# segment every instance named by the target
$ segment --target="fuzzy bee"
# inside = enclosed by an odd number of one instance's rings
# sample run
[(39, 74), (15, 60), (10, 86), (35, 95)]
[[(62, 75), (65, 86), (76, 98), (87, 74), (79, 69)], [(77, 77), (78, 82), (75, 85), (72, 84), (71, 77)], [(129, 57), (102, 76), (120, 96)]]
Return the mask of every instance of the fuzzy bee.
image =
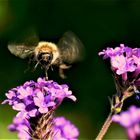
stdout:
[(22, 58), (22, 59), (29, 58), (30, 58), (31, 61), (35, 61), (36, 63), (35, 68), (39, 65), (37, 64), (41, 64), (41, 67), (45, 69), (46, 77), (47, 79), (48, 77), (47, 72), (50, 67), (50, 66), (54, 65), (59, 67), (59, 74), (61, 78), (65, 78), (64, 71), (62, 70), (70, 68), (72, 63), (79, 61), (83, 59), (83, 50), (84, 48), (82, 43), (79, 39), (73, 32), (69, 31), (67, 32), (65, 32), (63, 36), (60, 39), (57, 44), (50, 42), (43, 41), (37, 42), (33, 44), (23, 43), (17, 43), (19, 44), (14, 43), (10, 43), (8, 46), (9, 51), (16, 56)]

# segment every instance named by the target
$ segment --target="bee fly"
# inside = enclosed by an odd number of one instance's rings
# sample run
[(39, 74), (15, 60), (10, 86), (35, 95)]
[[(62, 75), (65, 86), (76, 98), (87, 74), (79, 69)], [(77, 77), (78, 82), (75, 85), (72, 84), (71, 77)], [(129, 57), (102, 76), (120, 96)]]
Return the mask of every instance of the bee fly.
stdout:
[(59, 67), (59, 74), (61, 78), (65, 78), (65, 76), (63, 70), (66, 69), (70, 68), (72, 63), (82, 60), (83, 56), (83, 48), (84, 48), (82, 43), (79, 39), (73, 32), (69, 31), (65, 33), (64, 34), (60, 39), (57, 44), (55, 44), (51, 42), (41, 41), (35, 44), (36, 45), (31, 45), (23, 43), (19, 44), (9, 44), (8, 47), (9, 51), (16, 56), (22, 58), (22, 59), (29, 58), (33, 61), (37, 62), (35, 66), (35, 68), (39, 65), (37, 64), (41, 64), (42, 68), (45, 68), (46, 78), (48, 78), (47, 72), (50, 67), (50, 66), (55, 65)]

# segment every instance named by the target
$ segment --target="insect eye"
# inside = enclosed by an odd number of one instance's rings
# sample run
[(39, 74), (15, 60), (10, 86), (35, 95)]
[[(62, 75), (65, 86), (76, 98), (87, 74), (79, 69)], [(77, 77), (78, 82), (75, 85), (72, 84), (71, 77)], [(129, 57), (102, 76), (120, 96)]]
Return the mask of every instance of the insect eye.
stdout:
[(47, 60), (50, 61), (51, 61), (53, 56), (52, 53), (46, 53), (46, 55), (45, 55)]
[(43, 55), (46, 53), (39, 53), (37, 57), (38, 60), (42, 60), (43, 59)]
[(51, 54), (53, 53), (39, 53), (37, 57), (39, 61), (40, 60), (41, 60), (45, 59), (49, 61), (52, 60), (53, 55)]

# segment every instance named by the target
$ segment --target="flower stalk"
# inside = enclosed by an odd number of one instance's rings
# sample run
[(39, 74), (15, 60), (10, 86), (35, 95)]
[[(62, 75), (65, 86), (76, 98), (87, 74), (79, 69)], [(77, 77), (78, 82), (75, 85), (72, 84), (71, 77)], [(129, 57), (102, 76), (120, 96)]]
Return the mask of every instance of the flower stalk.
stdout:
[(112, 113), (110, 113), (107, 118), (100, 131), (98, 135), (95, 139), (96, 140), (102, 140), (108, 129), (112, 122)]
[(41, 119), (40, 117), (39, 120), (38, 119), (37, 124), (32, 132), (32, 135), (31, 136), (33, 140), (53, 140), (54, 133), (53, 128), (54, 122), (53, 124), (54, 111), (52, 110), (47, 113), (42, 115)]
[(132, 91), (132, 87), (130, 87), (126, 90), (121, 94), (119, 94), (123, 96), (120, 96), (117, 94), (112, 97), (112, 99), (110, 99), (111, 106), (111, 110), (109, 115), (108, 116), (101, 129), (97, 137), (96, 136), (96, 140), (102, 140), (102, 139), (106, 133), (112, 122), (112, 117), (113, 115), (121, 112), (123, 105), (124, 100), (133, 95), (134, 93), (135, 92), (130, 92), (130, 88)]

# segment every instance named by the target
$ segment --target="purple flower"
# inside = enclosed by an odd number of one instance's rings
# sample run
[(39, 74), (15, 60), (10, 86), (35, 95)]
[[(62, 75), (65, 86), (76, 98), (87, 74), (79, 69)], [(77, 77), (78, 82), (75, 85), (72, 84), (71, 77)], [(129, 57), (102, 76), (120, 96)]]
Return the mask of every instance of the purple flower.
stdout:
[(63, 117), (56, 117), (54, 120), (54, 140), (75, 140), (79, 139), (77, 137), (79, 136), (79, 132), (78, 128), (74, 125), (68, 120), (67, 120)]
[[(139, 48), (135, 48), (133, 49), (124, 45), (125, 44), (120, 44), (120, 46), (113, 49), (114, 48), (108, 48), (104, 50), (101, 52), (99, 52), (99, 55), (103, 55), (103, 59), (110, 58), (111, 67), (112, 71), (116, 73), (117, 75), (121, 75), (123, 80), (125, 81), (128, 80), (128, 76), (126, 76), (130, 73), (134, 73), (131, 75), (131, 79), (137, 79), (138, 79), (137, 75), (138, 76), (140, 72), (140, 50)], [(136, 80), (134, 81), (137, 82)]]
[[(64, 98), (69, 98), (74, 101), (76, 101), (76, 98), (69, 89), (69, 88), (66, 84), (60, 85), (52, 80), (50, 80), (46, 81), (45, 78), (39, 78), (38, 77), (37, 82), (32, 81), (28, 81), (26, 82), (22, 85), (17, 87), (10, 90), (6, 94), (7, 99), (1, 104), (5, 104), (7, 103), (12, 106), (13, 109), (18, 111), (18, 112), (11, 125), (9, 125), (9, 130), (12, 131), (16, 131), (20, 140), (27, 139), (25, 140), (30, 140), (36, 136), (38, 137), (36, 138), (41, 138), (45, 136), (48, 137), (48, 133), (51, 138), (55, 132), (56, 136), (55, 134), (55, 140), (58, 140), (58, 138), (62, 138), (72, 140), (77, 139), (77, 137), (79, 133), (78, 129), (72, 124), (68, 121), (66, 120), (62, 117), (54, 119), (56, 123), (53, 123), (53, 113), (56, 108), (60, 105)], [(63, 118), (64, 121), (60, 121), (58, 120), (63, 120), (59, 118)]]
[(22, 140), (22, 139), (31, 140), (30, 131), (31, 127), (30, 129), (30, 124), (27, 118), (26, 120), (22, 114), (19, 114), (21, 115), (17, 115), (13, 120), (13, 123), (8, 126), (8, 129), (13, 132), (18, 132), (18, 138)]
[[(111, 68), (112, 72), (113, 70), (114, 80), (115, 78), (115, 83), (117, 90), (118, 97), (121, 103), (122, 102), (129, 97), (130, 97), (135, 94), (137, 99), (139, 99), (140, 92), (139, 92), (138, 88), (140, 85), (140, 48), (131, 48), (122, 44), (120, 44), (120, 46), (113, 49), (114, 48), (107, 48), (100, 52), (99, 51), (99, 55), (103, 55), (103, 57), (104, 59), (108, 58), (110, 60)], [(115, 104), (114, 106), (116, 106)]]
[(121, 113), (119, 114), (121, 115), (115, 114), (117, 115), (113, 115), (112, 119), (113, 121), (118, 123), (124, 127), (124, 129), (125, 127), (128, 134), (128, 138), (129, 136), (130, 140), (136, 140), (136, 138), (140, 136), (140, 108), (134, 107), (136, 106), (132, 106), (128, 109), (129, 110)]
[(101, 52), (99, 52), (99, 55), (104, 55), (103, 58), (105, 59), (109, 57), (110, 57), (110, 58), (114, 56), (121, 55), (124, 53), (125, 49), (125, 48), (124, 44), (120, 44), (120, 46), (113, 49), (114, 48), (110, 48), (108, 47), (105, 51), (105, 49)]
[(39, 108), (40, 109), (38, 109), (40, 113), (44, 113), (48, 112), (48, 108), (51, 107), (53, 107), (57, 104), (53, 101), (51, 101), (51, 99), (47, 96), (48, 97), (44, 97), (44, 95), (40, 92), (42, 91), (38, 92), (37, 93), (33, 100), (34, 100), (35, 105)]
[[(79, 135), (79, 131), (77, 127), (68, 120), (67, 120), (63, 117), (57, 117), (52, 120), (53, 122), (53, 126), (50, 128), (48, 128), (52, 130), (47, 130), (46, 128), (46, 134), (48, 131), (53, 132), (53, 136), (52, 134), (53, 140), (77, 140)], [(9, 130), (13, 132), (17, 132), (19, 140), (20, 138), (20, 140), (27, 139), (25, 140), (30, 140), (32, 139), (32, 135), (34, 132), (34, 130), (32, 128), (30, 122), (31, 124), (29, 117), (28, 119), (24, 118), (25, 117), (21, 114), (19, 114), (13, 119), (13, 123), (8, 126)]]
[[(120, 47), (117, 47), (113, 49), (114, 48), (106, 48), (108, 49), (101, 51), (103, 52), (99, 52), (99, 55), (103, 55), (104, 60), (105, 59), (109, 57), (110, 58), (111, 66), (112, 70), (116, 72), (116, 74), (121, 75), (123, 76), (121, 77), (125, 80), (127, 80), (127, 76), (126, 76), (127, 72), (134, 72), (139, 66), (139, 60), (140, 58), (139, 53), (139, 49), (136, 48), (134, 49), (128, 47), (123, 44), (120, 44)], [(123, 77), (124, 75), (124, 73), (126, 77)]]
[(119, 75), (129, 72), (131, 72), (135, 71), (136, 67), (133, 63), (133, 60), (131, 58), (127, 58), (122, 55), (118, 55), (111, 57), (111, 63), (112, 69), (116, 70), (116, 73)]
[(7, 103), (12, 106), (13, 109), (18, 111), (26, 116), (26, 119), (28, 116), (33, 117), (34, 117), (40, 113), (43, 114), (43, 113), (47, 113), (50, 109), (54, 109), (62, 102), (65, 97), (72, 99), (74, 102), (76, 99), (76, 97), (72, 95), (72, 93), (67, 85), (60, 85), (57, 83), (51, 80), (47, 81), (45, 79), (39, 78), (38, 78), (37, 82), (32, 81), (28, 81), (22, 85), (12, 89), (7, 92), (9, 93), (6, 93), (7, 99), (3, 103), (3, 104)]

